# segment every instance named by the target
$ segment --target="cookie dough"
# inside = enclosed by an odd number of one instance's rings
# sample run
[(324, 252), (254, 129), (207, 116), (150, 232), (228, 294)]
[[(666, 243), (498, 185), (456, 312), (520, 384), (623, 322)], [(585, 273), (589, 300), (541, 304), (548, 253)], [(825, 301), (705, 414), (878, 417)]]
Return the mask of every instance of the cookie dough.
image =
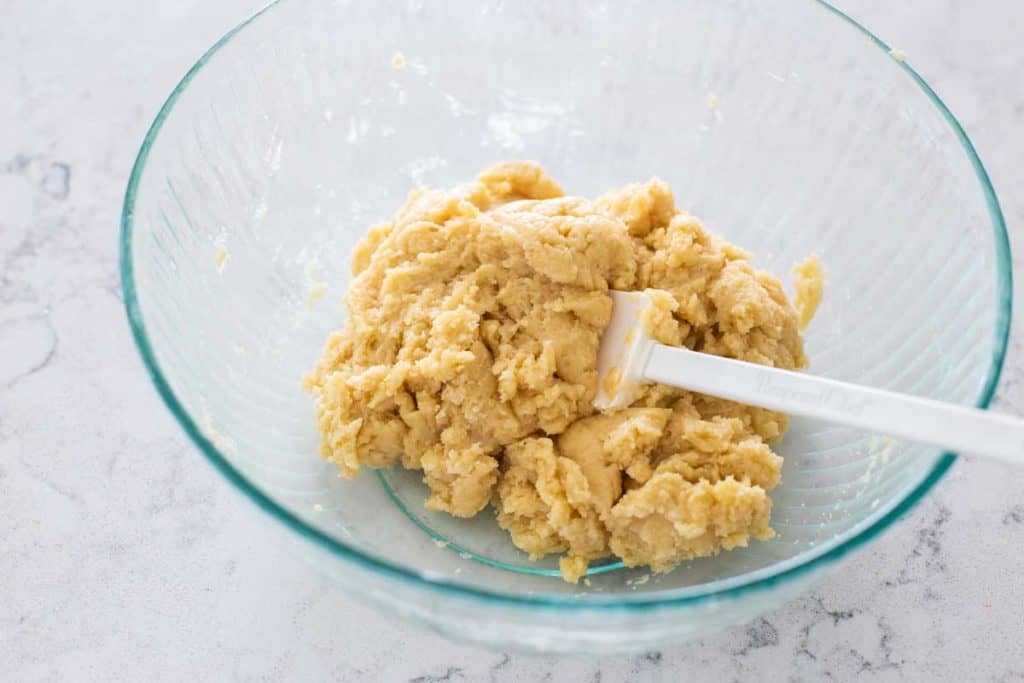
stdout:
[(743, 250), (710, 235), (698, 219), (677, 208), (670, 188), (659, 180), (630, 185), (593, 200), (568, 196), (538, 164), (507, 161), (490, 168), (471, 183), (448, 190), (416, 190), (390, 221), (372, 227), (353, 254), (354, 279), (345, 298), (348, 315), (344, 328), (329, 337), (318, 367), (303, 381), (315, 398), (321, 455), (351, 478), (363, 468), (400, 466), (421, 471), (429, 492), (426, 507), (466, 518), (493, 504), (499, 524), (531, 558), (560, 553), (563, 577), (576, 582), (593, 559), (615, 554), (629, 566), (666, 570), (681, 561), (771, 538), (769, 491), (778, 483), (782, 460), (768, 445), (787, 429), (785, 415), (659, 385), (649, 385), (631, 407), (602, 415), (593, 409), (599, 338), (612, 313), (609, 289), (649, 291), (663, 313), (651, 325), (659, 342), (793, 370), (806, 365), (798, 315), (775, 278), (754, 268)]

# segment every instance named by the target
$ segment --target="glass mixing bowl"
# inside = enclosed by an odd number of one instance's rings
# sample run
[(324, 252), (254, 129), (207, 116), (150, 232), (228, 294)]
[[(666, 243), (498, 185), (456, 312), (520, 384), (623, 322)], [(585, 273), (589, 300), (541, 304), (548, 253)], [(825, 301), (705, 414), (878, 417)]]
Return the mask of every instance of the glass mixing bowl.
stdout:
[(657, 174), (676, 190), (679, 205), (702, 217), (712, 231), (755, 252), (757, 264), (786, 279), (792, 265), (815, 251), (829, 272), (826, 298), (806, 336), (813, 373), (962, 404), (988, 405), (997, 381), (1008, 335), (1011, 273), (1007, 235), (993, 189), (965, 133), (932, 90), (881, 41), (823, 1), (668, 0), (629, 7), (590, 0), (550, 3), (320, 1), (281, 0), (244, 22), (210, 49), (175, 88), (146, 136), (129, 182), (123, 215), (121, 263), (127, 312), (142, 356), (164, 401), (207, 459), (297, 541), (300, 553), (353, 596), (450, 636), (496, 647), (538, 651), (633, 651), (700, 635), (761, 614), (800, 593), (915, 504), (952, 464), (954, 455), (844, 428), (796, 420), (779, 449), (786, 459), (782, 483), (773, 494), (775, 539), (655, 575), (605, 562), (576, 587), (557, 579), (554, 562), (529, 563), (487, 514), (462, 522), (423, 510), (424, 489), (414, 474), (398, 472), (346, 481), (318, 457), (312, 398), (300, 390), (300, 376), (314, 366), (327, 333), (341, 326), (350, 249), (371, 223), (390, 216), (414, 185), (450, 186), (502, 158), (538, 159), (572, 193), (588, 195)]

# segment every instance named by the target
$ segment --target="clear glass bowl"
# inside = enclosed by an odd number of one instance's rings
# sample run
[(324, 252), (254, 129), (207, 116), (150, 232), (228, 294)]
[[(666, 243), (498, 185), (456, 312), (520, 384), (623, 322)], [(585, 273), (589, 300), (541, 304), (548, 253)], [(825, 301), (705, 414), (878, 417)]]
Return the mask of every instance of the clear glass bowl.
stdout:
[[(506, 157), (538, 159), (573, 193), (588, 195), (656, 174), (675, 187), (680, 205), (701, 216), (713, 231), (755, 252), (757, 264), (783, 277), (807, 253), (817, 252), (830, 271), (826, 299), (806, 337), (813, 373), (964, 404), (988, 405), (997, 381), (1009, 332), (1010, 251), (1000, 210), (984, 169), (959, 124), (919, 76), (862, 27), (823, 2), (668, 0), (628, 8), (615, 3), (406, 2), (399, 7), (370, 2), (281, 0), (242, 24), (211, 48), (173, 91), (145, 139), (126, 192), (120, 259), (127, 310), (141, 354), (163, 399), (205, 456), (298, 542), (299, 552), (353, 596), (450, 636), (503, 648), (539, 651), (630, 651), (705, 634), (769, 610), (802, 591), (910, 508), (947, 471), (955, 456), (843, 428), (797, 420), (779, 448), (786, 459), (782, 485), (774, 493), (777, 539), (655, 575), (604, 564), (577, 587), (553, 577), (554, 563), (530, 564), (485, 514), (466, 522), (427, 514), (416, 475), (401, 473), (343, 481), (317, 455), (311, 398), (299, 389), (300, 376), (313, 367), (328, 332), (341, 326), (350, 248), (370, 224), (391, 214), (415, 184), (448, 186)], [(313, 303), (309, 295), (322, 285), (327, 296)]]

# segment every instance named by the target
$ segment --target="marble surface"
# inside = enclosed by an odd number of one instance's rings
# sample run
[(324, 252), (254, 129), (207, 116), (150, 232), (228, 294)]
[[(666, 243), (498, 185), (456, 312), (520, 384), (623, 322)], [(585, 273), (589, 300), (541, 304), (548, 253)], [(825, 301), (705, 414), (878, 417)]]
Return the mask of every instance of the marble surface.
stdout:
[[(709, 638), (637, 657), (594, 660), (526, 658), (450, 644), (356, 605), (315, 576), (305, 565), (284, 559), (267, 519), (198, 456), (160, 403), (141, 366), (123, 315), (116, 260), (118, 219), (125, 182), (139, 142), (163, 99), (193, 60), (227, 28), (262, 3), (258, 0), (151, 2), (5, 0), (0, 29), (0, 595), (0, 669), (8, 680), (194, 680), (485, 681), (766, 680), (1024, 680), (1024, 585), (1019, 575), (1024, 519), (1021, 474), (999, 465), (962, 459), (923, 504), (814, 592), (755, 622)], [(840, 5), (906, 53), (964, 123), (996, 183), (1018, 255), (1024, 252), (1024, 87), (1024, 51), (1018, 35), (1021, 13), (1016, 0), (847, 0)], [(995, 407), (1024, 415), (1024, 342), (1017, 326)]]

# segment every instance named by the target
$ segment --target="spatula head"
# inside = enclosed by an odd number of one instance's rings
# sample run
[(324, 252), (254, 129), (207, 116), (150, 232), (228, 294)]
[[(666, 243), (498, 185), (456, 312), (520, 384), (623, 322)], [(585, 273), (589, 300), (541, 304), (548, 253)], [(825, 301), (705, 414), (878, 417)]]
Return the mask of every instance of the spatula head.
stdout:
[(597, 359), (598, 379), (598, 389), (592, 404), (600, 410), (609, 410), (628, 406), (637, 398), (642, 384), (643, 367), (651, 342), (646, 325), (647, 313), (654, 307), (650, 297), (645, 292), (627, 292), (612, 290), (613, 309), (611, 320), (603, 334)]

